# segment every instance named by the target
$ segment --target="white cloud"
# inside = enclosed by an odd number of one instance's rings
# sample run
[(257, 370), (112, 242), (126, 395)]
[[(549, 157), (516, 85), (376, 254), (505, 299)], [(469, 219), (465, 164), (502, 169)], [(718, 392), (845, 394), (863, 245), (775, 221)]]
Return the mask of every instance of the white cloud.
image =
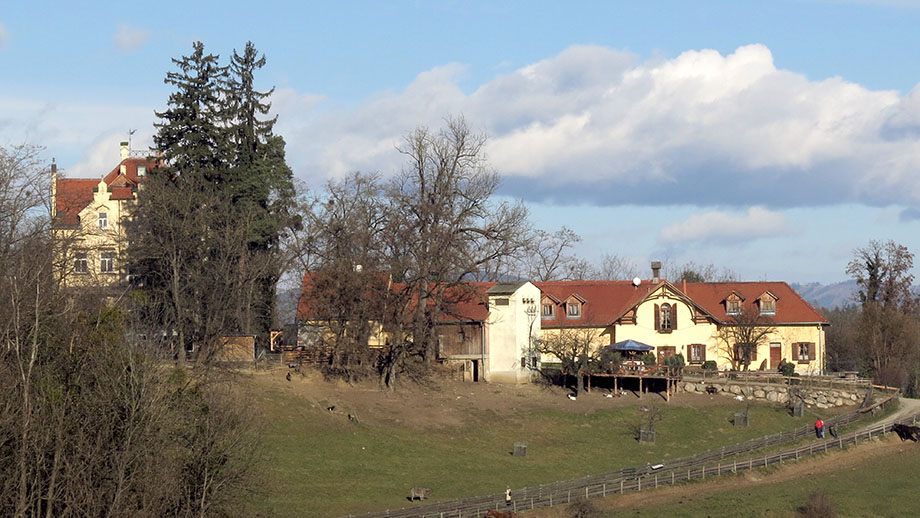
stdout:
[(124, 24), (120, 24), (116, 33), (113, 38), (116, 46), (119, 50), (126, 51), (131, 51), (135, 50), (145, 43), (150, 34), (149, 30), (139, 28)]
[(45, 102), (16, 97), (0, 97), (0, 144), (26, 142), (44, 147), (48, 156), (56, 157), (65, 175), (73, 177), (97, 177), (109, 172), (119, 160), (119, 142), (128, 139), (128, 130), (137, 128), (138, 132), (132, 138), (133, 149), (144, 149), (152, 143), (153, 107), (102, 102)]
[(762, 207), (750, 207), (745, 214), (734, 215), (716, 211), (694, 214), (684, 221), (670, 225), (661, 230), (658, 237), (659, 243), (718, 242), (735, 243), (773, 237), (784, 236), (791, 232), (785, 216)]
[(488, 153), (493, 165), (504, 175), (507, 192), (532, 199), (565, 200), (569, 202), (661, 204), (675, 203), (792, 206), (806, 206), (856, 202), (868, 204), (920, 204), (920, 104), (920, 92), (902, 96), (893, 91), (875, 91), (837, 77), (817, 81), (775, 67), (770, 49), (755, 43), (724, 56), (713, 50), (687, 51), (677, 57), (638, 63), (634, 55), (600, 46), (572, 46), (557, 55), (494, 77), (469, 93), (457, 86), (464, 68), (456, 63), (425, 71), (401, 92), (384, 92), (357, 107), (317, 113), (315, 109), (280, 113), (286, 127), (298, 128), (287, 138), (298, 175), (324, 178), (355, 170), (393, 172), (403, 163), (394, 148), (416, 124), (437, 125), (445, 115), (463, 113), (474, 128), (485, 130), (491, 137)]
[(0, 48), (4, 47), (4, 46), (9, 39), (9, 33), (3, 24), (4, 23), (0, 23)]

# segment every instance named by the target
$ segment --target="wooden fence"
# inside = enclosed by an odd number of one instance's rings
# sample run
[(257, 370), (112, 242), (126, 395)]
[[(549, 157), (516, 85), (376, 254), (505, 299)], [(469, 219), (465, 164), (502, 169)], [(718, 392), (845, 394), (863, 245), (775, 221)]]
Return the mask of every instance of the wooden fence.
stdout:
[[(794, 461), (813, 454), (860, 443), (890, 432), (892, 423), (872, 427), (867, 430), (840, 435), (834, 439), (818, 441), (786, 450), (754, 456), (746, 455), (762, 449), (795, 441), (814, 434), (814, 427), (809, 425), (683, 458), (596, 475), (514, 490), (512, 508), (515, 512), (569, 503), (578, 498), (594, 498), (659, 487), (665, 485), (754, 469), (788, 461)], [(468, 498), (406, 508), (352, 515), (347, 518), (470, 518), (484, 516), (489, 509), (507, 509), (503, 493)], [(898, 399), (897, 393), (869, 407), (825, 420), (826, 426), (842, 426), (856, 421), (876, 408), (880, 408)], [(904, 422), (920, 422), (920, 413), (907, 418)]]

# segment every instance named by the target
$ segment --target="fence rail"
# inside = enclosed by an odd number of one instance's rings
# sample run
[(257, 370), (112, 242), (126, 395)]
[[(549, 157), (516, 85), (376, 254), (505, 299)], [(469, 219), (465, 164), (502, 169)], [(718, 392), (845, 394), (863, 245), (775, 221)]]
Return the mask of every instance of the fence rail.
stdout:
[[(656, 464), (651, 464), (515, 490), (512, 508), (515, 512), (568, 503), (578, 498), (594, 498), (659, 487), (664, 485), (743, 471), (801, 458), (812, 454), (863, 442), (891, 431), (892, 423), (874, 426), (864, 431), (840, 435), (834, 439), (811, 443), (783, 451), (766, 453), (762, 456), (746, 456), (758, 450), (791, 442), (814, 434), (814, 428), (808, 425), (695, 455)], [(506, 509), (503, 493), (442, 502), (406, 508), (351, 515), (347, 518), (463, 518), (482, 517), (489, 509)], [(827, 426), (841, 426), (855, 422), (875, 408), (880, 408), (899, 398), (894, 394), (870, 407), (824, 420)], [(920, 414), (915, 414), (904, 420), (913, 423), (920, 421)]]

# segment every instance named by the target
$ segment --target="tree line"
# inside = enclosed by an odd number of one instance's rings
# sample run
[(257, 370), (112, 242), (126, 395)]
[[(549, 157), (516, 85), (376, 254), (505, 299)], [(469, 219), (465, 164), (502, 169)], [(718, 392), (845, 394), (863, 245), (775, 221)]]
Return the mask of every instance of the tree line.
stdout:
[(857, 249), (845, 272), (857, 281), (858, 289), (854, 303), (846, 307), (824, 311), (831, 324), (827, 334), (827, 368), (839, 371), (854, 371), (874, 379), (879, 383), (900, 388), (912, 397), (920, 394), (920, 306), (912, 272), (914, 255), (907, 247), (890, 240), (885, 242), (873, 240), (866, 246)]

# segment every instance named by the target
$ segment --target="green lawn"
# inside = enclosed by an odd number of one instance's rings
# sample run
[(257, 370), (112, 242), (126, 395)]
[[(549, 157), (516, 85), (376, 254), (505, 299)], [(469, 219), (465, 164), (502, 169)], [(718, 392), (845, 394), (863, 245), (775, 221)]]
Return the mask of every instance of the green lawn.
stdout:
[[(633, 439), (629, 424), (640, 421), (635, 407), (604, 410), (585, 414), (545, 410), (530, 412), (509, 419), (488, 410), (471, 414), (463, 425), (419, 431), (410, 427), (380, 426), (350, 422), (285, 391), (269, 389), (259, 395), (253, 410), (262, 419), (266, 441), (264, 465), (265, 490), (254, 498), (253, 504), (263, 516), (340, 516), (351, 513), (400, 508), (411, 504), (406, 499), (409, 487), (420, 486), (433, 488), (432, 500), (444, 500), (502, 492), (504, 486), (521, 487), (620, 469), (669, 458), (681, 457), (802, 425), (804, 420), (791, 418), (785, 409), (763, 406), (751, 407), (750, 428), (734, 428), (729, 421), (734, 412), (743, 411), (743, 404), (726, 398), (724, 405), (695, 409), (660, 403), (665, 418), (656, 425), (658, 438), (655, 446), (640, 445)], [(509, 450), (516, 441), (528, 442), (527, 457), (512, 457)]]
[[(907, 441), (894, 451), (877, 452), (854, 466), (836, 467), (832, 459), (818, 460), (813, 472), (778, 482), (768, 482), (731, 490), (720, 489), (718, 481), (691, 484), (698, 489), (697, 493), (670, 498), (663, 504), (654, 499), (649, 503), (626, 510), (608, 511), (602, 515), (606, 518), (623, 517), (657, 517), (666, 516), (670, 518), (723, 517), (782, 518), (802, 516), (798, 511), (805, 503), (812, 492), (825, 491), (840, 518), (902, 518), (920, 515), (917, 475), (920, 471), (920, 446)], [(714, 486), (714, 490), (707, 490), (706, 486)]]

